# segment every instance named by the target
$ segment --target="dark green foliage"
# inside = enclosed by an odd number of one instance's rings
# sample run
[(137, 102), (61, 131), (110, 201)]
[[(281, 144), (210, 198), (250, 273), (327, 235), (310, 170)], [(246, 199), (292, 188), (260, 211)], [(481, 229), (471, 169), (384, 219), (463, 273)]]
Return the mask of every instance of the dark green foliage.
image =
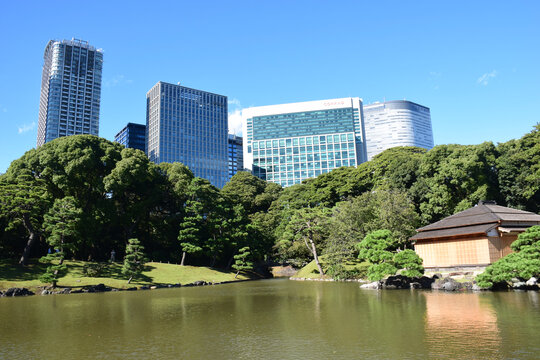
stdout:
[(370, 281), (375, 281), (380, 280), (386, 276), (395, 274), (398, 270), (402, 270), (402, 275), (413, 277), (418, 277), (422, 275), (424, 271), (422, 264), (422, 260), (414, 251), (409, 249), (400, 251), (396, 251), (399, 243), (397, 241), (389, 230), (377, 230), (367, 235), (358, 245), (359, 252), (358, 259), (368, 261), (372, 264), (368, 269), (367, 276)]
[(107, 269), (108, 264), (106, 263), (86, 263), (83, 268), (83, 274), (90, 277), (98, 277), (104, 273)]
[(59, 252), (54, 252), (45, 256), (40, 259), (40, 262), (48, 265), (45, 272), (39, 278), (40, 281), (44, 283), (49, 283), (56, 287), (59, 278), (63, 276), (67, 273), (67, 266), (63, 262), (65, 255), (63, 251), (57, 251)]
[(312, 258), (318, 263), (318, 249), (324, 242), (328, 235), (328, 221), (331, 211), (326, 208), (319, 207), (317, 208), (304, 208), (293, 211), (289, 221), (277, 244), (277, 250), (283, 258), (297, 257), (301, 257), (307, 262), (308, 258)]
[(37, 242), (41, 228), (40, 224), (49, 201), (44, 182), (40, 179), (36, 179), (28, 169), (21, 169), (19, 174), (9, 177), (5, 175), (0, 183), (0, 216), (7, 226), (5, 229), (9, 231), (20, 228), (24, 229), (28, 237), (19, 264), (26, 265), (32, 249)]
[(420, 277), (424, 274), (423, 262), (421, 258), (417, 255), (415, 251), (409, 249), (405, 249), (407, 250), (400, 251), (395, 254), (393, 258), (393, 261), (397, 269), (402, 269), (401, 274), (408, 277)]
[(237, 271), (235, 278), (237, 277), (240, 272), (244, 272), (246, 271), (253, 270), (253, 264), (249, 259), (251, 255), (250, 248), (248, 247), (244, 247), (240, 249), (239, 250), (238, 254), (234, 256), (235, 263), (231, 266)]
[(540, 124), (537, 124), (531, 132), (520, 139), (510, 141), (506, 143), (500, 144), (497, 148), (499, 155), (496, 162), (500, 192), (503, 197), (503, 201), (509, 206), (530, 211), (537, 213), (540, 212)]
[(366, 236), (358, 245), (359, 252), (358, 259), (368, 261), (374, 264), (378, 263), (391, 261), (393, 257), (392, 251), (397, 250), (397, 241), (392, 237), (392, 233), (388, 230), (377, 230), (366, 235)]
[(395, 265), (391, 262), (381, 262), (383, 263), (378, 263), (370, 265), (367, 272), (367, 276), (370, 281), (378, 281), (390, 275), (394, 275), (398, 270)]
[[(340, 265), (358, 254), (355, 244), (375, 230), (388, 229), (395, 242), (392, 246), (392, 258), (381, 252), (379, 258), (387, 262), (394, 261), (394, 250), (410, 248), (408, 241), (415, 228), (474, 205), (479, 200), (492, 199), (501, 204), (536, 212), (540, 211), (540, 125), (524, 137), (495, 146), (490, 143), (469, 146), (455, 145), (440, 145), (429, 151), (410, 147), (388, 149), (370, 161), (357, 166), (340, 168), (286, 189), (259, 179), (246, 172), (238, 172), (221, 191), (204, 180), (195, 178), (189, 169), (180, 163), (152, 165), (143, 153), (94, 136), (80, 135), (59, 138), (27, 153), (13, 162), (5, 174), (0, 177), (0, 254), (7, 257), (22, 253), (21, 263), (26, 263), (29, 256), (43, 253), (47, 247), (45, 240), (59, 236), (61, 229), (43, 226), (45, 216), (61, 199), (68, 199), (81, 212), (72, 218), (70, 227), (74, 235), (64, 235), (63, 254), (76, 259), (102, 261), (107, 259), (111, 249), (122, 249), (127, 239), (137, 238), (154, 260), (179, 262), (183, 254), (189, 253), (189, 263), (229, 267), (240, 248), (249, 247), (252, 261), (259, 262), (275, 259), (301, 265), (313, 257), (313, 247), (325, 254), (329, 271), (336, 274), (344, 272)], [(537, 250), (530, 242), (517, 251), (526, 259)], [(300, 224), (308, 218), (316, 225), (309, 237)], [(389, 266), (374, 268), (373, 276), (389, 271)], [(413, 269), (394, 262), (395, 267), (404, 272)]]
[(484, 272), (476, 277), (477, 284), (481, 287), (486, 288), (490, 288), (495, 284), (508, 282), (514, 278), (526, 281), (534, 276), (539, 278), (540, 274), (540, 226), (534, 226), (519, 235), (517, 240), (510, 247), (517, 252), (509, 254), (487, 267)]
[(147, 261), (146, 257), (144, 253), (144, 248), (137, 239), (133, 238), (128, 240), (128, 244), (126, 247), (124, 261), (122, 269), (122, 274), (129, 278), (127, 283), (130, 283), (133, 278), (141, 274), (144, 269), (144, 265)]
[(78, 227), (81, 220), (82, 210), (78, 208), (75, 200), (72, 196), (68, 196), (61, 199), (56, 199), (51, 207), (44, 217), (43, 223), (44, 231), (47, 236), (46, 240), (51, 253), (41, 258), (39, 262), (49, 264), (45, 272), (40, 278), (40, 280), (47, 283), (52, 283), (55, 287), (59, 277), (63, 276), (68, 270), (63, 262), (67, 252), (73, 254), (78, 247), (77, 241), (79, 237)]
[(496, 168), (496, 148), (492, 143), (486, 142), (479, 145), (439, 145), (426, 153), (421, 162), (417, 181), (414, 185), (414, 190), (419, 202), (422, 219), (425, 223), (430, 223), (471, 207), (479, 201), (487, 199), (498, 200), (498, 184)]

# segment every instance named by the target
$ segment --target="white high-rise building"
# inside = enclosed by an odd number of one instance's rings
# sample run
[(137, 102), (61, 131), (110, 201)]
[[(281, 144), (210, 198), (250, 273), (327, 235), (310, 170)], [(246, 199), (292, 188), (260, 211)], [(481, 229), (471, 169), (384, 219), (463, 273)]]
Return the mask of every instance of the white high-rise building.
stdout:
[(366, 160), (366, 155), (362, 115), (362, 99), (353, 97), (247, 108), (242, 111), (244, 142), (244, 166), (262, 179), (286, 186), (300, 183), (303, 179), (312, 178), (343, 166), (354, 166)]
[(102, 50), (89, 45), (86, 41), (74, 39), (60, 41), (50, 40), (45, 49), (40, 101), (37, 141), (37, 147), (58, 137), (77, 134), (86, 134), (99, 135), (99, 118), (103, 55)]
[(259, 178), (286, 186), (297, 184), (308, 178), (312, 178), (343, 166), (355, 166), (370, 159), (377, 154), (389, 148), (399, 146), (415, 146), (431, 149), (433, 144), (430, 113), (429, 108), (407, 101), (392, 101), (363, 106), (361, 99), (352, 97), (247, 108), (242, 111), (244, 144), (244, 166)]
[(389, 148), (401, 146), (414, 146), (429, 149), (433, 148), (434, 144), (430, 113), (430, 109), (424, 106), (409, 101), (401, 100), (370, 104), (363, 106), (364, 118), (364, 125), (366, 137), (367, 157), (369, 161), (376, 155)]

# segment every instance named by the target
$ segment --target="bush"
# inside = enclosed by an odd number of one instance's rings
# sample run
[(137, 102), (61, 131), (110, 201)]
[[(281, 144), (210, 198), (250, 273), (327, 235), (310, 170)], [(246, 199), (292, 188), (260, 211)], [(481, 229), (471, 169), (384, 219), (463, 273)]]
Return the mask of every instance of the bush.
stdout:
[(534, 226), (519, 235), (517, 240), (511, 244), (511, 248), (516, 252), (505, 256), (486, 268), (484, 272), (476, 277), (477, 285), (483, 288), (490, 288), (496, 284), (501, 283), (506, 283), (510, 282), (512, 278), (516, 278), (525, 281), (534, 276), (540, 276), (540, 226)]
[(83, 268), (83, 274), (89, 277), (97, 277), (101, 276), (106, 269), (108, 264), (104, 263), (87, 263)]

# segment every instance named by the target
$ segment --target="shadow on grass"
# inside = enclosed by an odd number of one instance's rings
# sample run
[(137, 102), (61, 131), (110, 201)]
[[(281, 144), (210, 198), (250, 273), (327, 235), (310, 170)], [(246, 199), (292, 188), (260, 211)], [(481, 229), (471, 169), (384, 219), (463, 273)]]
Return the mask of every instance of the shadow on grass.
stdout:
[(11, 260), (0, 260), (0, 280), (13, 281), (25, 281), (36, 280), (46, 270), (47, 266), (38, 262), (37, 260), (33, 261), (26, 266), (19, 265), (17, 261)]
[[(93, 278), (97, 279), (102, 278), (107, 278), (117, 280), (128, 280), (128, 277), (122, 273), (122, 263), (112, 263), (86, 263), (73, 265), (71, 272), (81, 276)], [(152, 283), (152, 278), (144, 274), (140, 274), (133, 277), (132, 283)], [(97, 275), (92, 276), (85, 273), (85, 269), (89, 264), (101, 265), (101, 269)], [(150, 271), (155, 268), (145, 264), (143, 271), (146, 272)], [(74, 268), (78, 267), (78, 269)]]

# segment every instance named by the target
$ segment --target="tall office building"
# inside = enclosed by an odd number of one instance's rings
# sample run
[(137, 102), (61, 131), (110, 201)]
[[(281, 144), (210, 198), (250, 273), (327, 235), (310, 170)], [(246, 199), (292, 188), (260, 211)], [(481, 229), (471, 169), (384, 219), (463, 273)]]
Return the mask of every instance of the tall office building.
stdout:
[(402, 101), (398, 100), (372, 104), (363, 106), (364, 114), (367, 154), (368, 160), (371, 160), (374, 156), (391, 147), (404, 146), (414, 146), (431, 149), (434, 145), (430, 113), (430, 109), (424, 106), (408, 101)]
[(244, 140), (244, 166), (262, 179), (287, 186), (299, 183), (304, 179), (311, 178), (343, 166), (354, 166), (366, 160), (365, 140), (362, 117), (362, 102), (360, 98), (341, 98), (336, 99), (247, 108), (242, 111)]
[(101, 50), (89, 45), (86, 41), (73, 39), (60, 41), (50, 40), (45, 49), (40, 101), (37, 142), (37, 147), (58, 137), (77, 134), (86, 134), (99, 135), (99, 118), (103, 54)]
[(227, 97), (178, 85), (171, 84), (159, 81), (147, 94), (146, 152), (150, 160), (156, 163), (167, 162), (180, 162), (188, 166), (195, 175), (207, 179), (214, 185), (220, 188), (224, 186), (228, 179), (228, 158), (227, 154), (228, 138), (228, 112)]
[(243, 160), (243, 138), (235, 135), (229, 134), (228, 137), (228, 158), (229, 180), (233, 176), (239, 171), (241, 171), (244, 169)]
[(117, 133), (115, 137), (115, 141), (123, 145), (128, 148), (138, 149), (145, 152), (146, 125), (133, 123), (128, 123), (121, 131)]

